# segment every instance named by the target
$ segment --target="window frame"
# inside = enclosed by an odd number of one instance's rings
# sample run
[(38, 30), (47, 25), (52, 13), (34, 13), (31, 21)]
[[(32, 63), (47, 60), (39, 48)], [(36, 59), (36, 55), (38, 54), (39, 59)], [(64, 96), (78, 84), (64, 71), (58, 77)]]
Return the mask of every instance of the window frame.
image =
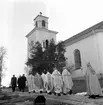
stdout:
[(74, 59), (75, 65), (75, 69), (80, 69), (81, 67), (81, 57), (80, 50), (79, 49), (75, 49), (74, 52)]

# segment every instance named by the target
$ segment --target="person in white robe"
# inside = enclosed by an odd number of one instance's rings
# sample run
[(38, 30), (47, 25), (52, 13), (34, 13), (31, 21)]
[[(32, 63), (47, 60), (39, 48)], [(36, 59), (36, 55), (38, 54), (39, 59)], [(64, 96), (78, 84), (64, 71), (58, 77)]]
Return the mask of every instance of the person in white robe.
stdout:
[(43, 90), (45, 93), (46, 89), (46, 84), (47, 86), (46, 78), (46, 74), (42, 73), (41, 77), (42, 77), (44, 85), (43, 83)]
[(37, 92), (43, 92), (43, 80), (40, 74), (36, 73), (36, 75), (34, 77), (35, 90)]
[(41, 94), (43, 92), (44, 84), (43, 80), (41, 76), (42, 75), (37, 76), (40, 78), (38, 78), (39, 80), (40, 92)]
[(62, 76), (59, 71), (55, 68), (52, 74), (53, 80), (54, 92), (59, 95), (61, 94), (62, 90), (63, 83), (62, 78)]
[(50, 94), (51, 94), (53, 87), (53, 83), (51, 74), (48, 72), (47, 71), (46, 77), (47, 85), (46, 89), (47, 87), (47, 93)]
[(90, 98), (95, 98), (99, 96), (103, 96), (103, 95), (99, 81), (95, 71), (92, 67), (90, 63), (88, 63), (87, 66), (86, 77), (87, 91), (87, 96), (88, 94)]
[(28, 90), (29, 93), (35, 91), (35, 89), (34, 78), (35, 77), (31, 74), (27, 76), (27, 80)]
[(36, 92), (38, 92), (36, 93), (40, 92), (40, 87), (39, 78), (39, 74), (37, 72), (36, 75), (34, 77), (35, 91)]
[(72, 80), (71, 75), (66, 68), (67, 67), (64, 67), (62, 72), (63, 86), (63, 94), (66, 95), (67, 93), (71, 94), (72, 89), (73, 85), (73, 81)]

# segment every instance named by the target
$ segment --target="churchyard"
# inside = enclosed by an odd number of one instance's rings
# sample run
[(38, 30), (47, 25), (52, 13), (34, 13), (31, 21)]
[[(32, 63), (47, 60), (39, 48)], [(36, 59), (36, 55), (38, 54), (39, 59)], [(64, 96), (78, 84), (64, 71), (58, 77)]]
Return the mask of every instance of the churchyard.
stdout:
[[(56, 96), (52, 94), (53, 95), (49, 95), (45, 93), (42, 93), (43, 96), (44, 95), (46, 99), (46, 105), (103, 105), (103, 98), (95, 99), (89, 99), (88, 97), (81, 94), (82, 95), (77, 94), (79, 95), (75, 94), (77, 95), (72, 94), (74, 95), (69, 95), (63, 96), (65, 95), (60, 96)], [(10, 88), (6, 89), (2, 89), (2, 94), (0, 94), (0, 105), (33, 105), (33, 102), (38, 95), (40, 95), (42, 94), (37, 93), (30, 93), (30, 94), (27, 92), (22, 92), (24, 93), (20, 92), (16, 91), (17, 92), (12, 93)]]
[[(82, 92), (86, 92), (86, 85), (85, 80), (73, 79), (74, 86), (73, 87), (73, 93), (72, 95), (68, 95), (56, 96), (52, 94), (53, 95), (49, 95), (45, 93), (42, 93), (43, 96), (44, 95), (47, 101), (46, 100), (46, 105), (103, 105), (103, 98), (95, 99), (89, 99), (87, 96), (83, 95), (84, 93), (82, 95)], [(12, 93), (11, 88), (4, 88), (6, 89), (2, 89), (2, 93), (0, 93), (0, 105), (33, 105), (33, 102), (35, 98), (39, 95), (41, 95), (41, 94), (30, 93), (30, 94), (26, 91), (28, 91), (27, 87), (24, 93), (18, 91), (18, 88), (16, 88), (16, 92)], [(100, 78), (99, 80), (102, 88), (103, 90), (103, 78)]]

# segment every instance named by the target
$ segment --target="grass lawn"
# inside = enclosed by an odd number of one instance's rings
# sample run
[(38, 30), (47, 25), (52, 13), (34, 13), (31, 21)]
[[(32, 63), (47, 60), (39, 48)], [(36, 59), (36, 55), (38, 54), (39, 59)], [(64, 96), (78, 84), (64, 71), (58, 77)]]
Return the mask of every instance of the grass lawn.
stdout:
[(73, 104), (61, 103), (57, 101), (47, 100), (46, 105), (73, 105)]
[[(0, 95), (0, 105), (16, 105), (17, 102), (18, 104), (19, 105), (19, 103), (24, 103), (27, 101), (26, 105), (33, 105), (33, 104), (34, 101), (37, 96), (38, 95), (32, 96), (20, 96), (16, 94), (14, 95), (11, 94), (13, 93), (3, 93), (1, 90)], [(54, 100), (47, 99), (46, 101), (46, 105), (71, 105), (73, 104), (68, 104), (64, 103)], [(30, 104), (31, 102), (32, 104)], [(20, 105), (21, 105), (22, 104), (20, 104)], [(25, 104), (23, 104), (23, 105), (24, 105)]]
[[(27, 104), (25, 105), (33, 105), (33, 103), (36, 97), (34, 95), (34, 97), (20, 96), (21, 97), (10, 98), (6, 98), (5, 96), (5, 100), (3, 99), (5, 101), (0, 100), (0, 105), (16, 105), (17, 102), (18, 104), (19, 105), (19, 104), (22, 105), (19, 103), (23, 103), (23, 105), (24, 105), (25, 101), (29, 101), (25, 103)], [(73, 105), (71, 104), (64, 103), (54, 100), (48, 100), (50, 99), (46, 100), (46, 105)], [(9, 95), (9, 97), (10, 97), (10, 96)]]

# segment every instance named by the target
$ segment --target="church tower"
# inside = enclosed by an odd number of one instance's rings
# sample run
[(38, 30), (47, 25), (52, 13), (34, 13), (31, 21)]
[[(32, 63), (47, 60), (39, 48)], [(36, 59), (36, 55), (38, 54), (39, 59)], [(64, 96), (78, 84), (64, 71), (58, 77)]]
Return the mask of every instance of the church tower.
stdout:
[(40, 14), (35, 17), (34, 20), (34, 28), (26, 35), (28, 43), (28, 49), (27, 54), (28, 52), (28, 57), (30, 57), (30, 45), (32, 42), (36, 43), (38, 41), (41, 43), (43, 48), (45, 48), (47, 44), (48, 44), (51, 39), (54, 39), (55, 43), (56, 41), (56, 35), (58, 32), (51, 30), (48, 29), (48, 20), (49, 18), (45, 16), (44, 17), (40, 11)]
[(41, 11), (39, 16), (38, 14), (37, 17), (35, 17), (34, 21), (36, 29), (37, 28), (43, 28), (48, 29), (48, 17), (44, 16), (43, 17)]

